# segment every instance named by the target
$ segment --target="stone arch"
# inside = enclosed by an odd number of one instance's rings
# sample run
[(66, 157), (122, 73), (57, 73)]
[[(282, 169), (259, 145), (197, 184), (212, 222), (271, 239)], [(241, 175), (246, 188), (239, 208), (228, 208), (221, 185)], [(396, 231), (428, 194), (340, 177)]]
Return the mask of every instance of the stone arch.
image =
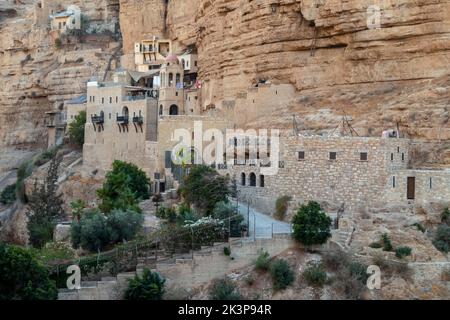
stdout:
[(251, 187), (256, 187), (256, 174), (252, 172), (249, 176), (250, 184)]
[(177, 105), (173, 104), (172, 106), (171, 104), (169, 111), (169, 115), (178, 115), (179, 113), (179, 109)]
[(241, 185), (244, 186), (246, 185), (246, 175), (243, 171), (241, 174)]

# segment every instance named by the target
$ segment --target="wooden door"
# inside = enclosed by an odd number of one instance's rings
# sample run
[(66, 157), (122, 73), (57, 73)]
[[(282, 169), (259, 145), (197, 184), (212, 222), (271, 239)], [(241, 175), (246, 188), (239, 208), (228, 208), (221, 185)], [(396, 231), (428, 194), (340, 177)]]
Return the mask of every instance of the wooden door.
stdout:
[(415, 177), (408, 177), (407, 180), (407, 198), (408, 200), (412, 200), (415, 199)]

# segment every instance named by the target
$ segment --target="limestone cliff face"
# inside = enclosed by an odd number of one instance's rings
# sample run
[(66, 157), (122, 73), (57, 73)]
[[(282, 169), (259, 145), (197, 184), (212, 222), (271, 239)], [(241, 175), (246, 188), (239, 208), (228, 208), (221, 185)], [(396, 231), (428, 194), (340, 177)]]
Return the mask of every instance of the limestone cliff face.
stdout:
[[(274, 83), (291, 83), (297, 91), (295, 98), (283, 107), (277, 106), (273, 113), (261, 116), (253, 125), (290, 126), (293, 112), (300, 115), (309, 128), (333, 128), (344, 111), (352, 117), (361, 134), (379, 134), (382, 130), (399, 124), (405, 134), (428, 139), (450, 139), (448, 99), (450, 87), (448, 63), (450, 59), (450, 2), (433, 0), (402, 0), (398, 1), (336, 0), (262, 0), (254, 1), (232, 0), (171, 0), (159, 11), (155, 8), (165, 1), (130, 1), (121, 0), (123, 4), (140, 3), (142, 10), (155, 23), (164, 15), (167, 35), (175, 41), (175, 49), (180, 50), (195, 43), (199, 53), (199, 78), (205, 82), (203, 90), (207, 90), (217, 106), (222, 99), (231, 100), (264, 78)], [(136, 27), (131, 31), (122, 23), (124, 43), (130, 42), (129, 37), (136, 37)], [(152, 32), (152, 25), (136, 22), (143, 35)], [(379, 17), (380, 28), (369, 28)], [(127, 15), (127, 21), (134, 20)]]
[(27, 0), (0, 6), (0, 146), (13, 145), (43, 145), (46, 140), (46, 131), (44, 125), (44, 116), (46, 111), (60, 106), (65, 99), (69, 99), (84, 93), (87, 80), (93, 76), (102, 76), (113, 52), (120, 43), (116, 43), (108, 36), (94, 35), (80, 39), (68, 39), (72, 41), (58, 49), (55, 44), (55, 40), (48, 28), (48, 16), (50, 9), (46, 12), (42, 9), (50, 6), (55, 12), (66, 9), (70, 5), (78, 5), (91, 24), (114, 23), (114, 19), (118, 22), (118, 0), (72, 1), (65, 0), (49, 1), (35, 1)]

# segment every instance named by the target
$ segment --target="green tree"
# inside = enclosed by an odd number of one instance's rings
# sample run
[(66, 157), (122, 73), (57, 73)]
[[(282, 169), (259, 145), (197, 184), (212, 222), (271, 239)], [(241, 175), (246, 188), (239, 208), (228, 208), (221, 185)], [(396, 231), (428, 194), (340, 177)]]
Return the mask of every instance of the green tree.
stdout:
[(270, 266), (270, 272), (273, 281), (274, 289), (279, 290), (285, 289), (288, 286), (293, 283), (295, 277), (294, 273), (291, 268), (287, 261), (280, 259), (276, 259)]
[(244, 217), (236, 214), (236, 209), (231, 203), (222, 201), (217, 203), (213, 211), (212, 216), (213, 218), (226, 221), (226, 219), (229, 219), (228, 224), (229, 229), (231, 237), (237, 237), (241, 236), (242, 224)]
[(439, 250), (443, 252), (448, 253), (450, 250), (450, 226), (449, 226), (445, 224), (441, 224), (443, 225), (439, 225), (436, 231), (433, 241), (433, 245)]
[(197, 165), (192, 167), (189, 173), (185, 178), (181, 191), (187, 203), (193, 205), (202, 213), (206, 215), (211, 215), (217, 203), (222, 201), (227, 202), (228, 201), (227, 197), (230, 193), (228, 179), (218, 174), (219, 173), (210, 167), (203, 165)]
[(4, 244), (0, 244), (0, 300), (15, 300), (19, 299), (26, 300), (53, 300), (57, 298), (57, 291), (56, 284), (50, 280), (48, 272), (45, 267), (40, 264), (27, 249), (19, 247)]
[(125, 293), (125, 300), (136, 300), (140, 301), (157, 300), (162, 300), (163, 295), (164, 293), (165, 279), (161, 277), (158, 273), (152, 272), (148, 269), (144, 269), (142, 277), (136, 275), (134, 279), (129, 280), (129, 285)]
[(307, 205), (302, 205), (292, 220), (294, 232), (294, 238), (301, 243), (308, 246), (311, 245), (322, 244), (326, 242), (331, 235), (330, 229), (332, 221), (330, 217), (323, 211), (318, 203), (314, 201), (310, 201)]
[(141, 199), (148, 199), (150, 195), (150, 182), (145, 173), (136, 166), (137, 165), (116, 160), (114, 161), (112, 171), (108, 172), (106, 176), (106, 180), (101, 189), (97, 190), (97, 193), (102, 202), (99, 207), (102, 212), (108, 213), (115, 209), (119, 209), (125, 211), (129, 209), (137, 212), (141, 211), (138, 204)]
[(29, 218), (27, 226), (29, 233), (29, 240), (32, 246), (40, 248), (47, 242), (51, 241), (53, 237), (53, 232), (57, 219), (62, 217), (64, 213), (62, 206), (63, 204), (62, 195), (57, 192), (58, 169), (61, 161), (59, 157), (54, 157), (50, 163), (44, 183), (39, 186), (35, 180), (34, 187), (30, 196), (29, 197), (29, 205), (27, 214)]
[(86, 115), (86, 111), (82, 111), (75, 117), (74, 121), (69, 124), (69, 128), (68, 129), (70, 141), (74, 144), (79, 146), (83, 146), (85, 137), (84, 138), (85, 133)]

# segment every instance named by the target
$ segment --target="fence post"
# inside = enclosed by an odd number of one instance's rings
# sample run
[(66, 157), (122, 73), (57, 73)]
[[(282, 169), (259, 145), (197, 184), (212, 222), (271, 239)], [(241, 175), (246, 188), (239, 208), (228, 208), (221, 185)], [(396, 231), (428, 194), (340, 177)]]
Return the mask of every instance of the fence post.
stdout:
[(274, 223), (272, 223), (271, 226), (271, 238), (273, 238), (274, 234)]

